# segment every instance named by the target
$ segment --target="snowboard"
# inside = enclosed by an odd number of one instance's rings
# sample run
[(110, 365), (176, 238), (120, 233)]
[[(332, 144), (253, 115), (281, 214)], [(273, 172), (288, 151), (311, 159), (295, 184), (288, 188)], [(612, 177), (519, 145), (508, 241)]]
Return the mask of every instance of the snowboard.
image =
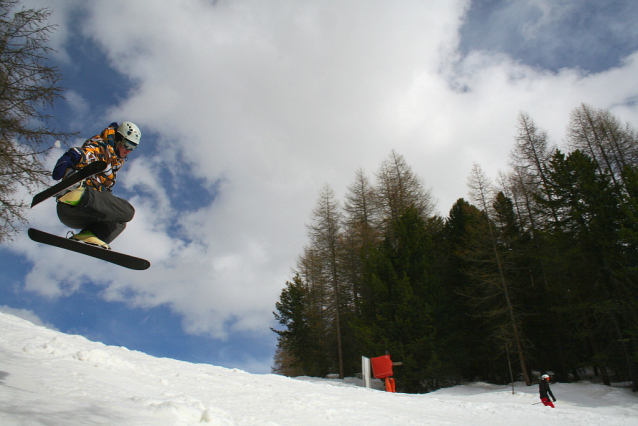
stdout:
[(35, 195), (32, 200), (31, 208), (40, 203), (73, 185), (93, 175), (103, 171), (107, 168), (107, 163), (103, 161), (96, 161), (79, 170), (67, 178), (56, 184)]
[(28, 235), (33, 241), (57, 247), (83, 254), (134, 270), (147, 270), (150, 266), (150, 262), (144, 259), (139, 258), (110, 250), (97, 246), (47, 233), (33, 228), (28, 228)]

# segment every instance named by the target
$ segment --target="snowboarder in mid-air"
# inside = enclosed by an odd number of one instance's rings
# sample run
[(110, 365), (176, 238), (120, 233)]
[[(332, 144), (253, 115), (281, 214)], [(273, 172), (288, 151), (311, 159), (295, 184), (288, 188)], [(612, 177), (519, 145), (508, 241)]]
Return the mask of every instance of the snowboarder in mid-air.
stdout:
[(82, 147), (69, 149), (58, 160), (52, 174), (53, 179), (62, 181), (34, 195), (31, 208), (54, 196), (57, 201), (57, 215), (64, 225), (81, 230), (68, 239), (33, 228), (28, 228), (28, 235), (31, 240), (96, 258), (134, 270), (144, 270), (149, 268), (151, 264), (148, 260), (110, 250), (110, 244), (125, 228), (127, 223), (133, 219), (135, 211), (130, 202), (112, 195), (111, 190), (116, 181), (116, 174), (121, 168), (128, 156), (139, 144), (141, 136), (139, 128), (127, 120), (120, 125), (112, 123), (98, 135), (87, 140)]
[(66, 179), (90, 164), (102, 160), (107, 164), (105, 170), (93, 175), (57, 195), (57, 213), (61, 222), (68, 227), (81, 230), (69, 238), (110, 250), (110, 244), (125, 228), (127, 223), (133, 219), (135, 211), (132, 205), (124, 199), (114, 196), (111, 192), (116, 180), (116, 174), (121, 168), (130, 153), (138, 147), (141, 137), (141, 132), (135, 124), (126, 120), (120, 126), (117, 122), (112, 123), (98, 135), (86, 140), (82, 147), (69, 149), (59, 158), (51, 174), (54, 180)]
[[(556, 399), (551, 391), (549, 386), (550, 376), (546, 374), (541, 375), (541, 380), (539, 386), (540, 399), (544, 406), (549, 406), (555, 408), (553, 403)], [(553, 401), (553, 402), (549, 400), (550, 395)]]

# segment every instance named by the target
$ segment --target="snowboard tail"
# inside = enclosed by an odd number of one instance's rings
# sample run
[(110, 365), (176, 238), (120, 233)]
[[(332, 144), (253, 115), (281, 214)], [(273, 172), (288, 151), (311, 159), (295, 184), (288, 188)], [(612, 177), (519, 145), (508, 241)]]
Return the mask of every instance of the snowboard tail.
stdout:
[(47, 233), (33, 228), (28, 228), (28, 234), (29, 238), (37, 242), (65, 249), (106, 261), (124, 267), (135, 270), (147, 270), (150, 266), (150, 262), (144, 259), (117, 252), (81, 242)]
[(79, 170), (67, 178), (37, 194), (33, 198), (31, 208), (45, 200), (57, 194), (67, 188), (93, 175), (104, 171), (108, 165), (105, 161), (96, 161)]

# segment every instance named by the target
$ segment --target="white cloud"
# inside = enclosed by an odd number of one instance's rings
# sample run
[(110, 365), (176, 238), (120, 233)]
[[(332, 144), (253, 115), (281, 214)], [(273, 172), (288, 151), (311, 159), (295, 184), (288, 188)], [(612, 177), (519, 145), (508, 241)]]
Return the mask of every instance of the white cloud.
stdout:
[[(440, 213), (446, 216), (455, 199), (466, 196), (466, 178), (475, 161), (491, 175), (506, 167), (519, 111), (525, 111), (559, 143), (572, 110), (583, 101), (619, 114), (626, 120), (637, 122), (638, 110), (625, 101), (638, 93), (636, 53), (617, 69), (587, 76), (571, 69), (553, 73), (520, 65), (504, 56), (475, 52), (460, 62), (455, 47), (467, 1), (319, 2), (230, 0), (215, 2), (178, 0), (161, 2), (147, 1), (86, 1), (87, 14), (80, 24), (85, 35), (93, 38), (106, 50), (112, 66), (138, 83), (134, 92), (122, 95), (123, 103), (113, 107), (113, 115), (129, 117), (145, 130), (159, 134), (158, 151), (130, 160), (117, 183), (139, 192), (131, 201), (137, 209), (136, 217), (113, 247), (152, 260), (153, 266), (145, 273), (126, 271), (89, 259), (80, 270), (52, 249), (29, 246), (23, 250), (36, 265), (29, 278), (29, 288), (53, 295), (74, 290), (86, 276), (106, 287), (104, 297), (138, 306), (166, 305), (183, 316), (186, 331), (224, 337), (231, 330), (258, 330), (267, 333), (274, 304), (306, 240), (305, 227), (320, 188), (327, 182), (341, 195), (360, 166), (371, 176), (393, 148), (401, 153), (438, 199)], [(210, 186), (222, 181), (216, 201), (193, 211), (183, 211), (168, 193), (180, 189), (161, 187), (159, 174), (173, 166), (177, 151), (192, 165), (192, 174)], [(64, 229), (42, 213), (34, 221), (45, 221), (50, 228)], [(168, 230), (179, 225), (180, 239)], [(126, 14), (113, 14), (113, 10), (126, 10)]]

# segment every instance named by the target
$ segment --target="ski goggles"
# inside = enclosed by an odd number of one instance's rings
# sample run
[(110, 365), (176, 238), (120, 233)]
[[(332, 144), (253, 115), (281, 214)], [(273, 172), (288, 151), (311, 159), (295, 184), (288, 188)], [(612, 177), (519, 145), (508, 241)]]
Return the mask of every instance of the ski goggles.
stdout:
[(123, 141), (123, 145), (126, 149), (132, 151), (139, 145), (127, 139), (124, 139)]

